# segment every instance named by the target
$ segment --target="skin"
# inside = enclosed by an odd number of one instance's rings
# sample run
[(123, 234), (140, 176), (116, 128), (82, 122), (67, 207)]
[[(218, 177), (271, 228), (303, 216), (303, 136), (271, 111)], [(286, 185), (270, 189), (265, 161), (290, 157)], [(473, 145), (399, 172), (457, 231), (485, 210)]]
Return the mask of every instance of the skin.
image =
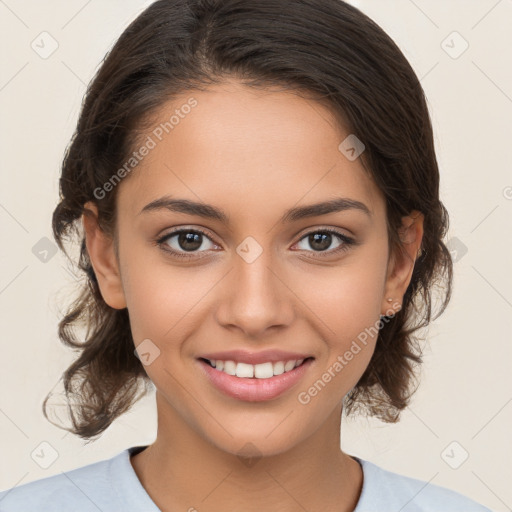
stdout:
[[(341, 129), (325, 106), (290, 92), (251, 89), (233, 80), (201, 91), (190, 91), (161, 107), (155, 127), (193, 96), (199, 102), (117, 187), (119, 260), (115, 255), (114, 242), (98, 228), (95, 203), (87, 203), (83, 218), (87, 247), (103, 298), (114, 309), (128, 308), (135, 346), (149, 338), (161, 352), (145, 369), (157, 389), (158, 430), (155, 442), (130, 460), (137, 475), (154, 502), (162, 511), (197, 510), (212, 512), (231, 510), (258, 511), (279, 508), (280, 512), (334, 510), (353, 511), (359, 498), (364, 477), (358, 462), (340, 449), (342, 399), (358, 382), (373, 354), (377, 336), (369, 336), (361, 351), (306, 405), (299, 403), (297, 394), (308, 389), (350, 346), (360, 332), (378, 324), (380, 314), (390, 313), (389, 296), (398, 310), (410, 280), (423, 233), (423, 216), (415, 211), (403, 219), (404, 253), (389, 256), (384, 197), (364, 172), (360, 159), (349, 161), (337, 148), (350, 132)], [(212, 386), (200, 372), (196, 358), (205, 353), (235, 348), (256, 351), (275, 348), (312, 354), (316, 358), (299, 384), (276, 399), (259, 403), (242, 401), (226, 396)], [(166, 210), (138, 214), (145, 205), (165, 194), (215, 205), (230, 216), (230, 224)], [(171, 257), (153, 241), (176, 228), (200, 228), (208, 232), (197, 252), (207, 256), (188, 260)], [(354, 209), (281, 224), (279, 220), (287, 209), (343, 196), (365, 203), (372, 216)], [(344, 242), (333, 236), (323, 252), (304, 235), (331, 227), (359, 242), (336, 255), (332, 251)], [(264, 252), (250, 264), (235, 251), (248, 235), (254, 238)], [(258, 455), (252, 466), (237, 455), (249, 441)], [(163, 244), (186, 254), (176, 235)]]

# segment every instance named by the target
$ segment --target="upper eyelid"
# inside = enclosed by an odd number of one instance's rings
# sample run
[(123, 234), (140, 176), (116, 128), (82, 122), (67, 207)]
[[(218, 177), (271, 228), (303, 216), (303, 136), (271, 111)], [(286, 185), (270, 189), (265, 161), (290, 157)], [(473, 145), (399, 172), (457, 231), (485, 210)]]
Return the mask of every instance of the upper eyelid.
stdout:
[(158, 237), (161, 240), (166, 240), (174, 236), (183, 232), (196, 232), (201, 234), (205, 236), (213, 243), (217, 245), (221, 245), (214, 242), (213, 238), (205, 228), (190, 228), (186, 227), (184, 228), (178, 228)]

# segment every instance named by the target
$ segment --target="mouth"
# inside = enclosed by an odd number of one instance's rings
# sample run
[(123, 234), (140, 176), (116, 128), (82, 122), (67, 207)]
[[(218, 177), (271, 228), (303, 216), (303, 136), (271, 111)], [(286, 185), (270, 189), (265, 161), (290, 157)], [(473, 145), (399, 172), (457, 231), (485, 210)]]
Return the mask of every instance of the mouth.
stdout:
[(288, 391), (300, 381), (314, 361), (315, 357), (309, 356), (301, 359), (292, 359), (277, 361), (270, 361), (254, 364), (231, 360), (211, 359), (200, 356), (197, 360), (202, 371), (213, 386), (227, 396), (243, 401), (256, 402), (274, 399)]

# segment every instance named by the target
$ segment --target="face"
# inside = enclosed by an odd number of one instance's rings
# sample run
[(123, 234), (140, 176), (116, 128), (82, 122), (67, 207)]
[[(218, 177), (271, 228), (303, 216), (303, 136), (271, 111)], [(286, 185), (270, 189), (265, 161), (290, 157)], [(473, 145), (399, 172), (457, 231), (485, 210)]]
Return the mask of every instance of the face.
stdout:
[[(359, 158), (351, 162), (337, 147), (350, 134), (337, 126), (327, 108), (292, 93), (251, 89), (232, 81), (201, 91), (189, 91), (162, 108), (154, 125), (141, 140), (152, 146), (131, 175), (117, 186), (119, 262), (113, 258), (112, 247), (88, 226), (88, 248), (104, 299), (114, 308), (127, 307), (135, 345), (143, 347), (146, 371), (157, 389), (159, 413), (179, 421), (222, 450), (235, 454), (249, 441), (263, 454), (278, 454), (300, 443), (341, 411), (342, 398), (354, 387), (368, 365), (374, 350), (380, 314), (389, 313), (389, 295), (399, 303), (411, 277), (412, 266), (389, 257), (385, 204), (382, 195), (364, 171)], [(201, 358), (232, 350), (240, 351), (233, 357), (235, 365), (246, 358), (262, 365), (257, 373), (280, 368), (278, 361), (305, 359), (296, 369), (269, 379), (235, 377), (213, 368)], [(346, 208), (308, 209), (304, 207), (344, 198)], [(211, 205), (196, 210), (182, 202), (164, 207), (162, 198)], [(178, 110), (180, 114), (169, 133), (159, 128)], [(252, 371), (247, 365), (240, 365), (238, 371)], [(262, 361), (249, 358), (254, 354), (263, 356)]]

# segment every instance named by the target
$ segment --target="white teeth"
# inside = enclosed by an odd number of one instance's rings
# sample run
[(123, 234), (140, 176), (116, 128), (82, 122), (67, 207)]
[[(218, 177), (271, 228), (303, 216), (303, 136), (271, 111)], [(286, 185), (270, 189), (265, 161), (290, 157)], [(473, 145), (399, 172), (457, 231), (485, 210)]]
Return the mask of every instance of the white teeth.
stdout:
[(237, 363), (231, 360), (224, 361), (220, 360), (210, 360), (211, 365), (218, 371), (222, 371), (230, 375), (245, 378), (253, 378), (266, 379), (292, 370), (303, 363), (304, 359), (298, 359), (300, 360), (279, 361), (274, 363), (268, 362), (254, 365), (241, 362)]
[(296, 360), (290, 360), (292, 361), (287, 361), (284, 366), (284, 370), (285, 372), (291, 370), (295, 367)]
[(267, 362), (267, 363), (258, 364), (254, 366), (254, 376), (257, 378), (269, 378), (273, 376), (274, 374), (273, 370), (273, 366), (271, 362)]
[(254, 375), (254, 365), (239, 362), (236, 367), (236, 377), (252, 378)]
[(235, 375), (236, 373), (236, 363), (233, 361), (229, 361), (229, 360), (224, 362), (224, 366), (223, 371), (228, 374), (231, 375)]
[(285, 367), (284, 362), (280, 361), (273, 364), (273, 371), (274, 375), (279, 375), (283, 373), (284, 373), (285, 369), (283, 368)]

